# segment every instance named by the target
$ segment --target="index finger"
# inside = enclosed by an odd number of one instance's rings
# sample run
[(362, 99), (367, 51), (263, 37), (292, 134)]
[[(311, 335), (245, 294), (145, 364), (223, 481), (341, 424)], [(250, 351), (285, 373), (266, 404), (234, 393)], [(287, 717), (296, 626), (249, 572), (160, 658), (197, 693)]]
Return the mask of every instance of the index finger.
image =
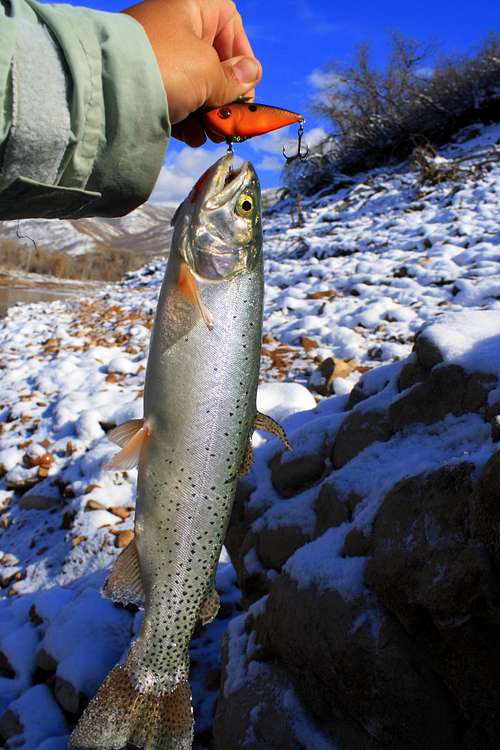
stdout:
[(238, 56), (244, 56), (255, 57), (253, 50), (243, 26), (243, 22), (239, 13), (236, 13), (218, 32), (213, 41), (213, 46), (217, 52), (221, 61), (222, 61)]

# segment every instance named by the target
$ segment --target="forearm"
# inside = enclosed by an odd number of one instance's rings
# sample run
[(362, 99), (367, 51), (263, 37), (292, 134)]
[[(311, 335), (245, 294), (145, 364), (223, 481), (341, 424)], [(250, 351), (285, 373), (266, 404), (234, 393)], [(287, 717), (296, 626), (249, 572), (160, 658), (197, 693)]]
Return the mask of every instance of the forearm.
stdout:
[(143, 202), (150, 194), (161, 166), (169, 129), (165, 92), (154, 55), (142, 27), (126, 15), (102, 13), (69, 6), (49, 6), (26, 0), (13, 0), (0, 6), (0, 70), (0, 142), (3, 146), (0, 180), (0, 219), (32, 216), (73, 217), (93, 215), (122, 215)]

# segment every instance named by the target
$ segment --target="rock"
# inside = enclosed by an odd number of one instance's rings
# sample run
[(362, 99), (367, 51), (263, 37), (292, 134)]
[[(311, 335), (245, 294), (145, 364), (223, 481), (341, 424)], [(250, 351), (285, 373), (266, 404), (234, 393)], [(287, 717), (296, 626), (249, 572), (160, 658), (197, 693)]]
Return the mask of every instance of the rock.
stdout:
[(346, 601), (334, 586), (320, 591), (312, 587), (298, 590), (296, 583), (282, 573), (274, 582), (263, 613), (255, 622), (256, 642), (273, 664), (284, 665), (305, 706), (328, 730), (331, 740), (344, 750), (354, 750), (379, 747), (396, 750), (439, 750), (458, 747), (460, 733), (459, 712), (449, 699), (447, 690), (427, 664), (419, 662), (407, 635), (391, 615), (363, 598)]
[(35, 473), (26, 471), (23, 476), (17, 476), (9, 477), (8, 473), (5, 478), (5, 485), (8, 490), (12, 490), (18, 493), (23, 493), (35, 485), (40, 479), (37, 472)]
[(61, 503), (59, 498), (36, 494), (29, 494), (27, 493), (22, 496), (19, 501), (19, 506), (25, 510), (51, 510), (49, 509), (60, 507)]
[(415, 338), (414, 351), (416, 355), (417, 361), (426, 371), (431, 370), (434, 366), (443, 362), (443, 354), (437, 346), (426, 337), (426, 328)]
[[(461, 717), (462, 733), (458, 747), (470, 749), (496, 748), (500, 729), (500, 662), (490, 657), (500, 643), (500, 610), (496, 569), (488, 555), (488, 548), (495, 552), (498, 535), (498, 513), (491, 519), (487, 516), (488, 500), (491, 506), (494, 497), (498, 498), (498, 453), (485, 472), (474, 495), (471, 488), (472, 465), (465, 463), (401, 481), (386, 496), (375, 520), (371, 540), (371, 556), (366, 571), (366, 583), (386, 608), (395, 615), (420, 651), (420, 662), (431, 664), (434, 673), (446, 688), (449, 696)], [(473, 498), (472, 526), (475, 537), (471, 536), (470, 515), (471, 494)], [(497, 531), (487, 530), (487, 518), (489, 523)], [(486, 537), (484, 545), (480, 543), (482, 536)]]
[(392, 402), (389, 409), (389, 421), (393, 431), (397, 431), (410, 424), (418, 422), (428, 424), (436, 422), (442, 419), (448, 414), (459, 416), (465, 413), (463, 403), (466, 391), (466, 375), (462, 368), (457, 365), (448, 365), (433, 370), (424, 383), (415, 385), (406, 395)]
[(325, 470), (325, 460), (323, 456), (317, 454), (303, 455), (284, 462), (282, 460), (283, 454), (279, 453), (273, 457), (270, 462), (272, 483), (277, 492), (283, 497), (290, 497), (311, 486), (321, 479)]
[(75, 511), (68, 511), (64, 512), (61, 520), (60, 529), (67, 530), (72, 529), (74, 520), (76, 515)]
[(363, 389), (363, 383), (364, 382), (360, 381), (355, 384), (350, 393), (346, 405), (345, 410), (349, 411), (358, 403), (368, 398), (368, 394), (365, 393)]
[(311, 541), (311, 536), (303, 531), (302, 527), (282, 525), (282, 526), (270, 528), (266, 526), (260, 532), (257, 538), (257, 554), (265, 568), (280, 571), (282, 566), (295, 551), (305, 544)]
[(307, 294), (307, 299), (312, 299), (316, 300), (321, 299), (329, 299), (337, 296), (337, 292), (334, 290), (325, 290), (323, 291), (314, 291)]
[(44, 620), (43, 619), (39, 614), (36, 608), (35, 604), (32, 604), (29, 610), (29, 618), (32, 623), (36, 626), (43, 624)]
[(16, 674), (7, 657), (3, 651), (0, 651), (0, 677), (10, 679), (15, 678)]
[(368, 564), (366, 577), (367, 585), (375, 591), (386, 607), (395, 613), (408, 630), (418, 625), (419, 612), (422, 606), (430, 609), (432, 597), (444, 616), (463, 615), (469, 605), (463, 585), (458, 592), (448, 586), (458, 586), (460, 580), (453, 568), (457, 563), (457, 556), (467, 544), (466, 524), (471, 486), (470, 477), (473, 467), (468, 463), (450, 469), (446, 468), (400, 481), (385, 497), (375, 519), (371, 536), (372, 556)]
[[(304, 738), (300, 728), (307, 721), (313, 726), (312, 718), (307, 716), (307, 710), (300, 704), (289, 676), (280, 665), (261, 661), (258, 654), (252, 648), (244, 628), (240, 628), (236, 634), (233, 625), (227, 632), (221, 649), (222, 669), (221, 687), (217, 703), (213, 731), (213, 750), (235, 750), (240, 747), (249, 750), (297, 750), (304, 747)], [(235, 648), (239, 656), (240, 679), (235, 679), (233, 660)], [(321, 732), (311, 730), (308, 737), (312, 749)], [(244, 623), (249, 634), (252, 630), (252, 617), (247, 615)]]
[(370, 539), (366, 536), (358, 529), (353, 527), (346, 536), (344, 543), (343, 554), (347, 557), (360, 557), (365, 556), (369, 553), (370, 547)]
[(497, 383), (497, 377), (484, 373), (473, 373), (468, 378), (462, 406), (464, 413), (475, 412), (479, 412), (486, 406), (489, 392)]
[(240, 480), (237, 485), (231, 516), (224, 543), (234, 564), (239, 555), (243, 545), (243, 541), (250, 527), (251, 521), (248, 515), (248, 510), (247, 506), (251, 493), (254, 488), (245, 480)]
[(493, 442), (500, 442), (500, 414), (491, 419), (491, 437)]
[(98, 500), (90, 498), (87, 502), (85, 506), (85, 511), (89, 511), (106, 510), (106, 506)]
[(359, 409), (351, 412), (343, 422), (336, 436), (331, 457), (335, 468), (340, 468), (374, 442), (379, 441), (387, 441), (392, 434), (391, 429), (386, 417), (382, 412), (374, 411), (364, 411)]
[(0, 737), (6, 742), (13, 737), (21, 734), (24, 730), (18, 716), (14, 712), (8, 709), (0, 716)]
[(308, 352), (312, 350), (320, 347), (320, 344), (315, 340), (309, 337), (305, 336), (301, 336), (299, 340), (300, 345), (303, 347), (306, 352)]
[(56, 675), (53, 691), (56, 700), (63, 710), (75, 715), (79, 715), (82, 713), (88, 702), (88, 697), (76, 690), (71, 683)]
[(496, 565), (500, 567), (500, 450), (493, 454), (484, 467), (474, 490), (471, 502), (471, 525), (474, 536), (486, 546)]
[(54, 657), (42, 648), (40, 648), (36, 654), (36, 666), (46, 672), (53, 674), (57, 671), (57, 662)]
[(115, 546), (119, 548), (123, 548), (127, 547), (130, 542), (134, 539), (134, 531), (129, 529), (125, 530), (119, 530), (121, 531), (112, 530), (111, 533), (115, 535)]
[(348, 360), (338, 359), (334, 357), (327, 357), (311, 375), (308, 385), (310, 389), (322, 395), (326, 396), (331, 394), (333, 390), (333, 380), (338, 377), (343, 378), (348, 377), (359, 364), (357, 360), (353, 359)]
[(329, 482), (325, 482), (321, 487), (320, 491), (314, 505), (314, 509), (316, 516), (316, 522), (314, 532), (314, 537), (318, 537), (322, 534), (329, 528), (338, 526), (350, 519), (350, 512), (348, 504), (341, 499), (335, 485)]
[(485, 420), (490, 421), (496, 416), (500, 416), (500, 401), (495, 401), (492, 403), (487, 405), (485, 411)]
[(266, 570), (259, 559), (256, 548), (258, 537), (257, 533), (251, 529), (245, 537), (239, 554), (235, 557), (231, 558), (237, 574), (237, 582), (242, 594), (242, 603), (246, 607), (256, 601), (269, 592), (271, 581)]
[(422, 382), (428, 374), (428, 372), (420, 363), (410, 361), (403, 366), (398, 378), (398, 390), (401, 391), (411, 387), (417, 383)]
[(112, 506), (108, 508), (109, 512), (125, 521), (130, 515), (132, 509), (121, 506)]

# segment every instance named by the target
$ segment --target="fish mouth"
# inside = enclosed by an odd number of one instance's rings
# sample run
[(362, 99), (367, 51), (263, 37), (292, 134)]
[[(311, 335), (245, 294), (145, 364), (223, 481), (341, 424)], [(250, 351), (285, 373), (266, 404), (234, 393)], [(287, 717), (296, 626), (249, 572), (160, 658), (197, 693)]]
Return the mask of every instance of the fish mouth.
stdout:
[(233, 153), (228, 153), (217, 162), (212, 180), (206, 196), (205, 207), (210, 210), (220, 207), (233, 198), (243, 185), (251, 179), (254, 170), (249, 162), (245, 161), (237, 168), (234, 167)]

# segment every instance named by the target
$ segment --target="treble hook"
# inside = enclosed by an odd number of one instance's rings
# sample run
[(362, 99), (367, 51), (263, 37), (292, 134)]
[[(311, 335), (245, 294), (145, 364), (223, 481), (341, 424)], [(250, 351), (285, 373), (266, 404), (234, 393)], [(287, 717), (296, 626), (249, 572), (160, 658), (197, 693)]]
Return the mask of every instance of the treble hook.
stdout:
[(306, 143), (305, 151), (301, 153), (302, 136), (303, 138), (304, 130), (303, 123), (305, 122), (302, 120), (299, 125), (297, 137), (297, 153), (291, 156), (287, 156), (285, 147), (284, 145), (282, 150), (287, 164), (292, 162), (297, 159), (304, 160), (307, 158), (309, 152), (309, 148)]

